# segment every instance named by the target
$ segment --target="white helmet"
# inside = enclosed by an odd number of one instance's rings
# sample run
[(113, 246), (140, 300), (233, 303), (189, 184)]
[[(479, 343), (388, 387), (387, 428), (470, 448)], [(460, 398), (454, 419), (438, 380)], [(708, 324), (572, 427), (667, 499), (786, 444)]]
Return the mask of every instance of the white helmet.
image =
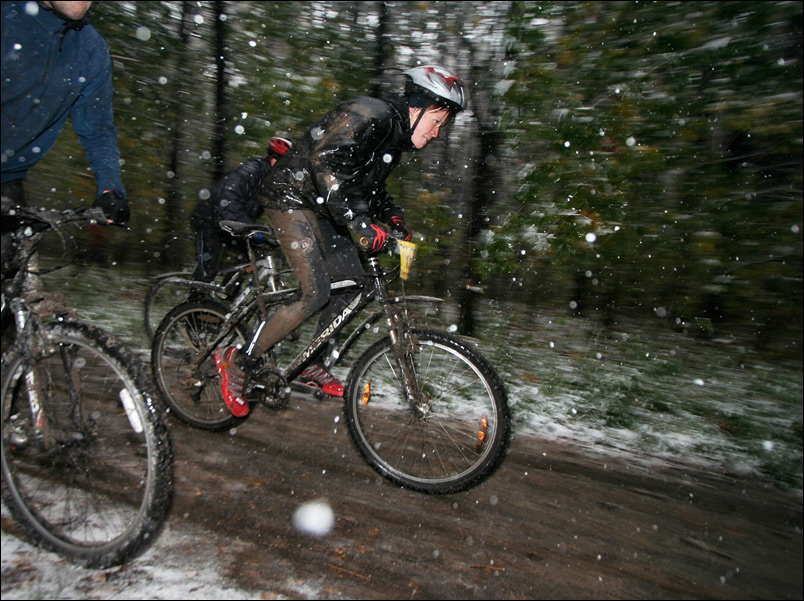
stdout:
[(433, 65), (415, 67), (405, 71), (405, 94), (409, 95), (415, 92), (421, 92), (428, 96), (438, 103), (443, 103), (452, 111), (456, 113), (467, 109), (467, 100), (464, 86), (460, 77), (439, 66)]

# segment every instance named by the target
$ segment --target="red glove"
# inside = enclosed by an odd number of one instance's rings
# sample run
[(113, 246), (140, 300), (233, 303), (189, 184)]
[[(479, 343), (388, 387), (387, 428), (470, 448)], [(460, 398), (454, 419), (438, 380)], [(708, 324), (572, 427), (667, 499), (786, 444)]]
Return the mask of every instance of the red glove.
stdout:
[(402, 217), (398, 216), (394, 216), (387, 222), (391, 229), (391, 234), (394, 238), (406, 241), (410, 241), (412, 234)]
[(388, 238), (388, 234), (383, 228), (376, 225), (363, 222), (365, 223), (356, 224), (353, 228), (357, 235), (359, 246), (366, 252), (374, 254), (380, 253), (384, 248)]

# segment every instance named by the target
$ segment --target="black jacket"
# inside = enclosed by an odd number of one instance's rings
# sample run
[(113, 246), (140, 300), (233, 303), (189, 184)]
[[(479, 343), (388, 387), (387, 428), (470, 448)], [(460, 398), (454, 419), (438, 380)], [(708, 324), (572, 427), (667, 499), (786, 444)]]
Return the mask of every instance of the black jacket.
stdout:
[(214, 186), (208, 198), (199, 202), (191, 217), (191, 222), (195, 228), (210, 226), (217, 231), (220, 220), (227, 220), (254, 223), (262, 212), (262, 207), (258, 200), (258, 196), (263, 178), (271, 171), (270, 159), (263, 157), (254, 157), (246, 161), (223, 176)]
[(316, 123), (293, 148), (280, 159), (263, 182), (261, 200), (266, 207), (286, 209), (301, 205), (331, 219), (339, 226), (349, 226), (369, 216), (385, 223), (393, 216), (401, 216), (402, 212), (385, 189), (386, 178), (399, 161), (402, 152), (414, 149), (410, 136), (410, 124), (407, 104), (401, 96), (392, 96), (385, 100), (368, 97), (361, 97), (342, 103)]

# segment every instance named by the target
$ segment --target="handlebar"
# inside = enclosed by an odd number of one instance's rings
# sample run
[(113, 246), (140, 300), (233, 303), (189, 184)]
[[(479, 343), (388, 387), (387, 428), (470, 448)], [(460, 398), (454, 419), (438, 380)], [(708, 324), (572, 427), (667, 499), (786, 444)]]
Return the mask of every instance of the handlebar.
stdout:
[(21, 225), (30, 226), (37, 231), (44, 231), (50, 229), (57, 229), (61, 226), (77, 223), (96, 223), (104, 225), (110, 225), (102, 209), (97, 207), (83, 207), (74, 209), (58, 210), (39, 207), (16, 206), (11, 208), (2, 216), (18, 219)]
[[(29, 261), (34, 255), (37, 247), (48, 231), (54, 231), (60, 240), (66, 258), (69, 252), (68, 246), (72, 243), (75, 248), (75, 238), (64, 231), (66, 226), (81, 224), (110, 224), (103, 211), (100, 207), (86, 207), (62, 210), (23, 206), (12, 206), (7, 208), (3, 207), (3, 216), (4, 224), (9, 221), (14, 225), (6, 228), (13, 231), (13, 235), (16, 240), (16, 246), (11, 264), (13, 265), (15, 285), (22, 285), (22, 279), (28, 271), (27, 266)], [(61, 264), (47, 269), (37, 268), (36, 273), (41, 274), (57, 270), (73, 261), (71, 257)]]

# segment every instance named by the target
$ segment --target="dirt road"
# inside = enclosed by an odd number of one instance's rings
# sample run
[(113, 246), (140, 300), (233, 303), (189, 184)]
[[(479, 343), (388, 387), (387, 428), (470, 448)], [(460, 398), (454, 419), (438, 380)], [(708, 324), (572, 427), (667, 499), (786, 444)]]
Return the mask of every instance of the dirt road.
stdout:
[[(760, 483), (674, 469), (645, 469), (617, 460), (591, 459), (561, 445), (516, 436), (504, 465), (489, 481), (466, 493), (433, 497), (401, 490), (377, 477), (352, 447), (337, 402), (298, 397), (282, 414), (260, 409), (234, 433), (211, 434), (174, 425), (177, 492), (171, 520), (186, 520), (215, 534), (204, 554), (212, 553), (243, 589), (297, 597), (299, 590), (282, 590), (282, 582), (314, 582), (320, 594), (332, 598), (670, 598), (802, 598), (802, 505), (800, 497)], [(325, 498), (336, 513), (336, 528), (327, 538), (313, 538), (295, 531), (291, 515), (302, 502)]]
[[(172, 423), (176, 462), (176, 495), (168, 529), (195, 531), (186, 548), (157, 544), (148, 552), (150, 565), (169, 564), (179, 552), (185, 561), (198, 562), (197, 575), (215, 565), (232, 586), (253, 598), (412, 598), (519, 599), (523, 598), (802, 599), (802, 504), (800, 495), (784, 492), (765, 484), (687, 470), (646, 468), (621, 460), (589, 458), (570, 446), (517, 436), (501, 469), (487, 482), (468, 492), (446, 496), (429, 496), (398, 489), (373, 473), (353, 448), (341, 416), (341, 403), (297, 396), (286, 411), (277, 414), (261, 408), (235, 432), (213, 434)], [(297, 532), (292, 523), (293, 512), (305, 501), (325, 498), (336, 515), (334, 532), (319, 539)], [(24, 570), (3, 571), (3, 583), (23, 590)], [(144, 571), (133, 565), (102, 576), (125, 580), (127, 572)], [(99, 576), (85, 575), (97, 591)], [(93, 592), (85, 598), (108, 598)]]

